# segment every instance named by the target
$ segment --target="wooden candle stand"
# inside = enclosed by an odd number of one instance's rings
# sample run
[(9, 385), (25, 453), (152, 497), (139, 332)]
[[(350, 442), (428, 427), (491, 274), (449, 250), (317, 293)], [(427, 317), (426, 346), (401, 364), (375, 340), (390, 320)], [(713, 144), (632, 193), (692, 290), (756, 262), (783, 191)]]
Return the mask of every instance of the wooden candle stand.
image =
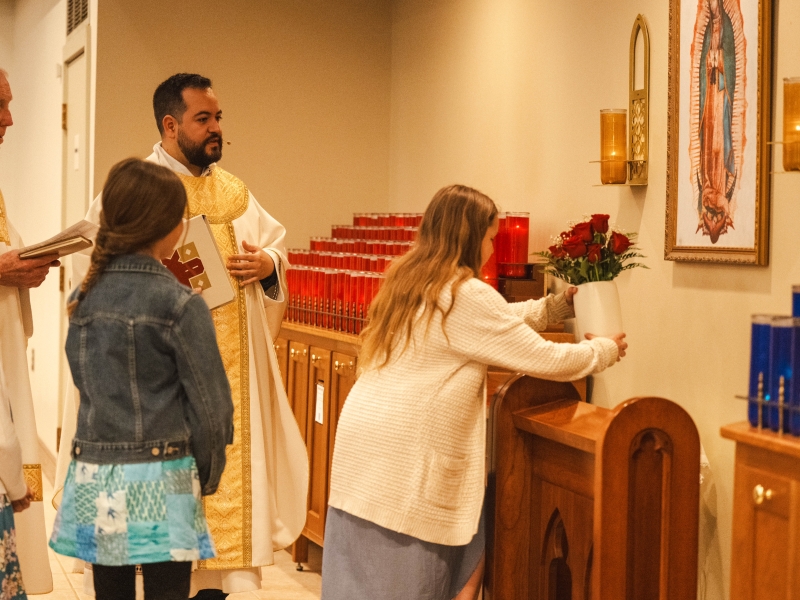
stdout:
[(699, 505), (699, 437), (693, 421), (681, 407), (666, 399), (651, 397), (631, 399), (610, 410), (584, 403), (576, 386), (518, 375), (500, 383), (492, 408), (490, 473), (487, 494), (487, 563), (485, 595), (486, 600), (684, 600), (696, 597)]

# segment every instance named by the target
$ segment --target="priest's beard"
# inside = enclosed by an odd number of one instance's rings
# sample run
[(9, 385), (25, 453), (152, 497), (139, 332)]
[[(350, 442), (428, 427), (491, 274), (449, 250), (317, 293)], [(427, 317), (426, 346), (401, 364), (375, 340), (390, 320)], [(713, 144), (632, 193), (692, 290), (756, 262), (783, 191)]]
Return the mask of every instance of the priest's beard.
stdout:
[[(206, 168), (211, 164), (219, 161), (222, 156), (222, 148), (223, 140), (221, 134), (213, 134), (200, 143), (195, 143), (187, 137), (181, 129), (178, 130), (177, 142), (179, 147), (190, 164), (194, 165), (200, 168)], [(217, 141), (218, 145), (216, 149), (210, 150), (206, 149), (208, 144), (213, 141)]]

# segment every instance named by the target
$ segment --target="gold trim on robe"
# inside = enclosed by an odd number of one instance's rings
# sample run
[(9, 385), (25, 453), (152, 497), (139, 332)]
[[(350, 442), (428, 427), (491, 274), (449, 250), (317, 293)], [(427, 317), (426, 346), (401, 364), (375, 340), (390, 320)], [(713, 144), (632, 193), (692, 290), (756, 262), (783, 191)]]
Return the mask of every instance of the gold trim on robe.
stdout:
[(39, 502), (43, 501), (43, 485), (41, 464), (23, 464), (23, 472), (26, 483), (30, 488), (33, 493), (33, 502)]
[[(230, 384), (234, 410), (234, 442), (227, 447), (225, 468), (217, 492), (204, 498), (205, 513), (218, 558), (198, 562), (198, 569), (215, 570), (247, 568), (252, 567), (252, 516), (249, 351), (247, 309), (245, 294), (238, 281), (231, 276), (232, 283), (237, 295), (236, 300), (211, 311), (216, 331), (219, 348)], [(249, 200), (249, 191), (242, 181), (218, 167), (208, 177), (191, 177), (178, 174), (186, 189), (188, 199), (187, 218), (203, 214), (207, 217), (212, 233), (224, 261), (239, 251), (232, 221), (245, 213)]]
[(6, 213), (6, 209), (2, 192), (0, 192), (0, 243), (5, 243), (6, 245), (10, 245), (10, 238), (7, 219)]

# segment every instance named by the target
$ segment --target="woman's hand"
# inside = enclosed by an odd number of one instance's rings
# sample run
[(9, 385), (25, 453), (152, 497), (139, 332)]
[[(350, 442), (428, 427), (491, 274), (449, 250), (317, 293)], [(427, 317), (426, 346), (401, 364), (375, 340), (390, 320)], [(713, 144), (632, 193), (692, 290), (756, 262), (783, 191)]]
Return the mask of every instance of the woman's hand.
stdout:
[[(612, 340), (617, 344), (618, 350), (618, 361), (625, 356), (628, 345), (624, 340), (626, 333), (620, 333), (608, 338)], [(593, 334), (587, 333), (585, 335), (586, 339), (590, 340), (598, 337)]]
[(23, 511), (30, 507), (31, 502), (33, 501), (34, 495), (32, 489), (28, 485), (26, 495), (19, 499), (11, 501), (13, 512), (18, 513)]
[(565, 301), (569, 306), (573, 306), (573, 297), (578, 291), (578, 287), (570, 286), (565, 292)]

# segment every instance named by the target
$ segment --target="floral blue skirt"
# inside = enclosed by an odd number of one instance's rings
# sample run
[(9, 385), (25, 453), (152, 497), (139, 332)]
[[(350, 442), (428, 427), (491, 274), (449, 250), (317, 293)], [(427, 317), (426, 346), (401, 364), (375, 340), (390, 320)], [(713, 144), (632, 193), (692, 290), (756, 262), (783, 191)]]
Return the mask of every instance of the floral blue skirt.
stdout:
[(26, 600), (27, 596), (24, 590), (19, 563), (16, 553), (16, 543), (13, 510), (12, 506), (5, 494), (0, 494), (0, 600)]
[(162, 462), (98, 465), (73, 460), (69, 468), (64, 486), (62, 502), (55, 521), (49, 546), (57, 553), (100, 565), (115, 566), (175, 561), (189, 561), (209, 559), (216, 555), (203, 510), (198, 473), (194, 458), (190, 456)]

